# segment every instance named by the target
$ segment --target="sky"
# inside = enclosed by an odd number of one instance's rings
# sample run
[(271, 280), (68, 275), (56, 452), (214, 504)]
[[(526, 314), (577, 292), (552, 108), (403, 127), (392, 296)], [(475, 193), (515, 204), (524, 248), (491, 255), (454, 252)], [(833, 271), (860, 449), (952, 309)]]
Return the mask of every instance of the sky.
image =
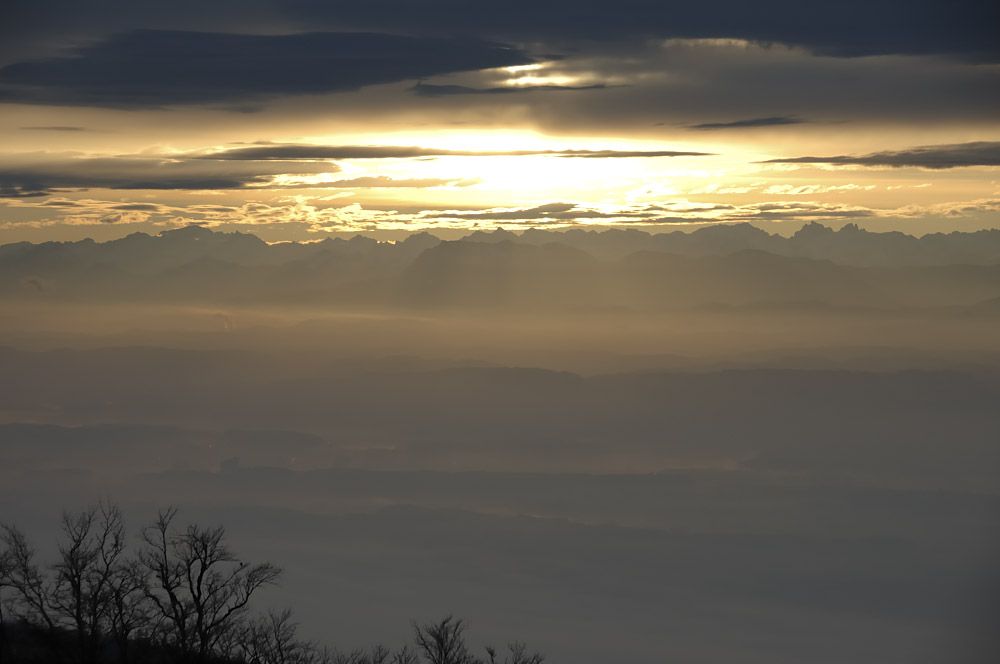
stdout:
[(118, 238), (137, 231), (153, 234), (194, 223), (221, 230), (252, 232), (270, 241), (305, 241), (359, 232), (391, 240), (424, 229), (451, 238), (473, 230), (625, 226), (656, 232), (696, 228), (711, 223), (750, 222), (771, 232), (790, 234), (809, 221), (915, 234), (1000, 228), (1000, 5), (982, 0), (846, 0), (838, 3), (626, 0), (406, 1), (233, 0), (176, 2), (7, 0), (0, 9), (0, 242)]

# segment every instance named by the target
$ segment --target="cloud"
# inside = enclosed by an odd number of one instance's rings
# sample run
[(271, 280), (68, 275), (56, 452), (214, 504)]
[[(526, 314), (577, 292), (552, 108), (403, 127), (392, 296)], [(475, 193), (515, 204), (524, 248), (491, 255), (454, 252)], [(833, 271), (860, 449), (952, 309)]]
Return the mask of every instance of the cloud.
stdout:
[(17, 184), (3, 183), (4, 176), (0, 172), (0, 198), (32, 198), (45, 196), (49, 194), (51, 188), (39, 183), (28, 180)]
[(915, 167), (931, 169), (944, 169), (960, 167), (991, 166), (1000, 166), (1000, 142), (972, 142), (960, 144), (925, 146), (897, 151), (885, 151), (859, 156), (842, 155), (829, 157), (805, 157), (772, 159), (762, 163), (804, 163), (838, 165), (903, 167)]
[(396, 179), (386, 176), (368, 176), (323, 183), (325, 187), (385, 188), (424, 188), (454, 186), (463, 187), (477, 184), (482, 181), (476, 178), (456, 179), (428, 178), (402, 179)]
[(62, 224), (75, 225), (125, 223), (140, 223), (153, 218), (184, 211), (184, 207), (153, 203), (123, 203), (119, 201), (113, 201), (87, 198), (73, 199), (62, 197), (52, 197), (42, 201), (11, 201), (13, 207), (46, 209), (61, 215), (58, 220), (38, 220), (24, 223), (39, 226)]
[(727, 220), (751, 221), (756, 220), (783, 221), (815, 219), (832, 219), (861, 218), (877, 216), (877, 211), (865, 207), (842, 204), (828, 204), (809, 202), (780, 203), (755, 204), (736, 207), (733, 212), (726, 215)]
[[(698, 3), (666, 4), (659, 0), (620, 0), (610, 7), (605, 0), (512, 0), (502, 3), (467, 3), (444, 0), (422, 3), (418, 12), (413, 10), (408, 0), (376, 0), (344, 6), (329, 6), (330, 13), (337, 12), (337, 19), (361, 27), (385, 26), (393, 30), (436, 30), (459, 34), (474, 34), (515, 41), (544, 40), (595, 40), (657, 38), (736, 38), (750, 41), (793, 44), (818, 52), (844, 57), (886, 54), (952, 53), (994, 59), (998, 58), (995, 30), (1000, 14), (994, 5), (976, 0), (930, 0), (902, 9), (896, 0), (849, 0), (832, 4), (803, 3), (797, 0), (769, 0), (763, 3), (748, 4), (739, 0), (714, 0)], [(306, 11), (301, 3), (293, 3), (294, 9), (314, 16), (320, 11), (314, 4)]]
[(462, 210), (433, 210), (422, 213), (419, 217), (426, 218), (476, 221), (527, 221), (542, 223), (555, 220), (568, 222), (598, 219), (614, 220), (633, 219), (648, 219), (658, 216), (660, 208), (656, 206), (616, 206), (600, 209), (582, 204), (563, 202), (554, 202), (527, 208), (491, 208), (483, 210), (466, 211)]
[(262, 161), (277, 160), (308, 160), (375, 159), (404, 159), (434, 156), (462, 156), (476, 153), (408, 146), (333, 146), (298, 144), (268, 144), (251, 147), (230, 149), (191, 156), (196, 158), (210, 160)]
[(526, 208), (493, 208), (477, 210), (427, 210), (417, 216), (422, 220), (477, 222), (523, 222), (529, 225), (556, 223), (568, 226), (600, 219), (610, 224), (645, 225), (665, 225), (687, 223), (763, 221), (795, 221), (821, 219), (850, 219), (878, 216), (879, 211), (859, 206), (810, 202), (764, 202), (741, 205), (707, 202), (699, 202), (681, 199), (655, 204), (590, 206), (585, 204), (557, 202)]
[(707, 156), (713, 153), (686, 151), (668, 151), (574, 150), (466, 151), (408, 146), (333, 146), (298, 144), (280, 144), (228, 149), (221, 151), (190, 155), (195, 158), (210, 160), (251, 160), (255, 161), (284, 160), (399, 159), (407, 159), (429, 157), (484, 157), (507, 156), (543, 156), (589, 158), (642, 158), (696, 156)]
[(561, 157), (592, 158), (641, 158), (664, 157), (708, 156), (715, 153), (687, 151), (633, 151), (611, 150), (567, 150), (559, 152), (540, 152), (532, 154), (550, 154)]
[(240, 179), (189, 177), (170, 179), (151, 179), (145, 180), (124, 175), (117, 177), (88, 177), (80, 175), (62, 174), (53, 174), (44, 176), (44, 180), (38, 182), (36, 173), (19, 173), (15, 171), (0, 171), (0, 198), (29, 198), (49, 195), (54, 192), (98, 188), (122, 190), (209, 190), (238, 189), (253, 184), (265, 184), (269, 179), (259, 176), (253, 176)]
[(876, 185), (859, 185), (854, 183), (842, 185), (825, 185), (819, 184), (797, 185), (790, 184), (774, 185), (769, 186), (763, 189), (762, 193), (766, 195), (811, 195), (821, 193), (827, 193), (853, 191), (869, 191), (875, 189)]
[(77, 0), (5, 0), (5, 16), (12, 27), (4, 36), (13, 46), (50, 43), (54, 34), (88, 38), (150, 25), (170, 25), (188, 30), (219, 30), (239, 26), (244, 32), (297, 29), (363, 31), (416, 35), (460, 35), (520, 43), (560, 44), (583, 41), (637, 41), (676, 38), (733, 38), (756, 42), (794, 44), (816, 52), (845, 57), (893, 54), (950, 54), (997, 61), (996, 27), (1000, 14), (996, 3), (979, 0), (926, 0), (901, 6), (898, 0), (844, 0), (838, 3), (808, 3), (797, 0), (770, 0), (749, 4), (741, 0), (712, 0), (694, 3), (665, 3), (660, 0), (619, 0), (612, 5), (603, 0), (521, 0), (467, 2), (463, 0), (368, 0), (350, 3), (309, 0), (178, 0), (164, 4), (116, 0), (82, 3)]
[(557, 151), (458, 151), (419, 147), (391, 146), (341, 146), (268, 144), (213, 152), (167, 153), (91, 157), (67, 153), (50, 153), (11, 155), (8, 165), (0, 166), (0, 198), (36, 198), (67, 191), (93, 189), (183, 191), (351, 188), (408, 188), (463, 187), (478, 184), (481, 180), (471, 177), (431, 178), (395, 178), (383, 175), (365, 175), (339, 180), (328, 177), (342, 170), (333, 159), (406, 159), (436, 157), (545, 156), (556, 158), (650, 158), (706, 155), (700, 152), (668, 151), (571, 150)]
[(119, 211), (103, 215), (99, 217), (99, 222), (103, 224), (123, 224), (140, 223), (149, 219), (150, 215), (145, 212), (132, 210), (134, 211)]
[(334, 180), (327, 176), (342, 170), (332, 159), (405, 159), (435, 157), (546, 156), (557, 158), (647, 158), (706, 155), (700, 152), (668, 151), (571, 150), (557, 151), (458, 151), (419, 147), (383, 146), (337, 146), (281, 144), (255, 146), (208, 153), (203, 152), (85, 157), (67, 153), (12, 155), (8, 165), (0, 166), (0, 198), (30, 198), (47, 196), (62, 191), (91, 189), (189, 191), (253, 189), (355, 188), (416, 188), (470, 186), (479, 183), (478, 179), (468, 177), (446, 178), (395, 178), (377, 175)]
[(438, 85), (419, 82), (409, 90), (420, 96), (430, 97), (475, 94), (501, 94), (546, 91), (576, 91), (602, 89), (606, 88), (606, 84), (597, 84), (576, 86), (566, 85), (516, 85), (482, 88), (459, 85)]
[(930, 215), (953, 218), (973, 217), (983, 215), (995, 216), (1000, 210), (1000, 199), (977, 199), (969, 201), (953, 201), (924, 205), (909, 205), (893, 210), (886, 211), (885, 216), (915, 218)]
[[(849, 59), (813, 56), (803, 50), (774, 45), (713, 40), (696, 40), (683, 42), (587, 45), (578, 52), (547, 64), (540, 72), (547, 78), (559, 81), (598, 81), (610, 83), (605, 90), (593, 93), (514, 96), (505, 95), (440, 98), (439, 109), (461, 105), (476, 108), (507, 108), (526, 115), (546, 132), (568, 135), (612, 131), (619, 135), (675, 137), (729, 133), (750, 139), (767, 128), (725, 128), (693, 130), (691, 126), (773, 118), (802, 119), (800, 124), (772, 126), (770, 130), (785, 129), (789, 134), (818, 136), (822, 126), (851, 122), (854, 127), (876, 124), (895, 128), (962, 125), (993, 126), (1000, 99), (1000, 79), (998, 69), (940, 58), (907, 58)], [(495, 83), (482, 74), (464, 76), (463, 84), (480, 87)]]
[(58, 56), (15, 62), (0, 69), (0, 101), (130, 108), (213, 103), (232, 103), (284, 95), (313, 94), (355, 90), (366, 86), (422, 78), (448, 73), (527, 64), (534, 61), (520, 50), (496, 42), (471, 39), (420, 37), (365, 33), (307, 33), (283, 35), (258, 35), (156, 30), (138, 30), (114, 35), (97, 43), (75, 48)]
[(223, 163), (187, 158), (181, 155), (94, 157), (78, 157), (70, 155), (27, 155), (20, 164), (15, 154), (8, 166), (0, 167), (0, 197), (15, 198), (43, 196), (56, 191), (99, 188), (121, 190), (227, 190), (270, 185), (275, 176), (293, 174), (313, 174), (337, 172), (340, 167), (330, 163), (280, 162), (243, 162)]
[[(769, 118), (807, 118), (810, 123), (877, 122), (918, 125), (930, 121), (939, 126), (967, 123), (992, 123), (1000, 97), (996, 68), (976, 66), (958, 58), (926, 57), (846, 58), (816, 57), (805, 49), (780, 45), (777, 40), (714, 39), (709, 33), (642, 38), (617, 37), (610, 31), (595, 40), (569, 41), (557, 32), (530, 40), (491, 32), (482, 24), (479, 31), (450, 32), (443, 26), (435, 34), (466, 34), (523, 45), (522, 56), (535, 59), (538, 69), (502, 67), (414, 77), (390, 86), (367, 87), (356, 93), (277, 101), (303, 87), (291, 80), (268, 92), (253, 81), (207, 88), (195, 78), (186, 84), (180, 76), (165, 79), (171, 88), (152, 90), (157, 104), (166, 105), (171, 98), (217, 96), (226, 97), (202, 103), (231, 112), (259, 109), (262, 115), (241, 117), (238, 122), (254, 129), (249, 134), (269, 138), (258, 129), (270, 121), (304, 117), (308, 113), (336, 113), (345, 127), (386, 122), (441, 124), (487, 122), (514, 123), (556, 134), (583, 135), (597, 130), (608, 135), (679, 137), (713, 129), (690, 129), (698, 125), (716, 125)], [(387, 14), (384, 26), (339, 24), (332, 27), (403, 32), (433, 30), (413, 9), (403, 25)], [(283, 30), (327, 29), (335, 19), (275, 25)], [(121, 82), (133, 100), (156, 82), (151, 78), (132, 91), (128, 81)], [(754, 136), (752, 128), (717, 128), (713, 130)], [(35, 89), (20, 92), (32, 98), (45, 94), (50, 85)], [(159, 25), (186, 25), (186, 17), (179, 15)], [(83, 95), (96, 95), (102, 86), (80, 86)], [(229, 30), (252, 30), (253, 18), (246, 19), (251, 25), (228, 26)], [(420, 13), (435, 11), (434, 3), (421, 3)], [(571, 93), (594, 84), (607, 86), (603, 89)], [(411, 86), (421, 79), (423, 83), (423, 95)], [(67, 93), (59, 103), (73, 103), (74, 96)], [(76, 118), (50, 122), (74, 125)], [(46, 43), (68, 43), (68, 36)], [(173, 109), (177, 114), (201, 109)], [(32, 61), (26, 54), (14, 63)], [(806, 150), (796, 154), (829, 154)], [(67, 60), (50, 54), (47, 60)], [(813, 125), (801, 124), (806, 134)], [(200, 29), (218, 29), (209, 23)], [(521, 93), (493, 92), (510, 89)]]
[(527, 220), (550, 219), (574, 219), (587, 213), (573, 203), (555, 202), (528, 208), (494, 208), (483, 211), (434, 211), (427, 215), (439, 218), (445, 218), (475, 220)]
[(70, 208), (83, 207), (84, 203), (80, 201), (63, 198), (51, 198), (43, 202), (36, 204), (37, 206), (44, 207)]
[(111, 209), (125, 211), (160, 212), (164, 207), (158, 204), (140, 203), (126, 203), (128, 204), (123, 204), (111, 206)]
[(976, 218), (995, 214), (1000, 208), (1000, 201), (995, 198), (893, 208), (874, 208), (856, 205), (810, 201), (765, 201), (743, 204), (680, 199), (648, 204), (594, 204), (581, 202), (557, 201), (534, 206), (451, 209), (430, 209), (421, 205), (363, 206), (358, 203), (344, 203), (332, 198), (292, 195), (270, 203), (257, 201), (234, 205), (200, 204), (178, 205), (133, 204), (110, 200), (53, 198), (42, 201), (27, 199), (9, 202), (13, 207), (41, 209), (56, 213), (57, 218), (0, 223), (0, 228), (138, 223), (147, 222), (159, 225), (184, 225), (189, 223), (236, 228), (244, 226), (296, 229), (306, 232), (393, 230), (411, 231), (422, 228), (465, 229), (504, 227), (592, 227), (596, 221), (603, 226), (653, 227), (707, 223), (839, 221), (861, 219)]
[(704, 123), (693, 125), (687, 128), (694, 130), (711, 130), (737, 128), (747, 128), (789, 125), (805, 123), (805, 120), (793, 117), (779, 116), (773, 116), (771, 117), (766, 117), (717, 123)]

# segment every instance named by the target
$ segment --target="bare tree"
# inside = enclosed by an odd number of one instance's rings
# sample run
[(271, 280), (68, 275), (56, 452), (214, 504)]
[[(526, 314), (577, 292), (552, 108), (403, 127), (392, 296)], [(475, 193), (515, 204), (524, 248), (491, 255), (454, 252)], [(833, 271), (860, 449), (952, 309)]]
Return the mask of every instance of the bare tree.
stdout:
[(7, 629), (7, 617), (5, 609), (5, 605), (6, 599), (4, 591), (9, 585), (8, 579), (10, 572), (9, 554), (5, 546), (0, 552), (0, 664), (8, 660), (9, 640)]
[(365, 652), (361, 649), (345, 652), (334, 649), (330, 654), (329, 664), (367, 664)]
[(431, 664), (477, 664), (478, 660), (469, 653), (464, 638), (465, 625), (461, 619), (455, 619), (450, 614), (440, 622), (421, 627), (413, 622), (415, 632), (415, 643), (427, 661)]
[[(544, 660), (544, 656), (537, 652), (529, 654), (525, 643), (517, 641), (508, 643), (508, 648), (509, 654), (503, 659), (503, 664), (541, 664)], [(496, 649), (487, 645), (486, 650), (488, 658), (488, 664), (499, 664)]]
[(419, 664), (419, 655), (407, 645), (403, 645), (401, 648), (392, 654), (391, 664)]
[(292, 612), (287, 609), (280, 612), (270, 611), (265, 615), (251, 622), (244, 631), (242, 656), (248, 664), (318, 664), (321, 660), (322, 654), (315, 645), (297, 638), (298, 624), (292, 620)]
[(126, 664), (132, 660), (136, 637), (151, 637), (156, 623), (152, 605), (145, 593), (147, 571), (138, 560), (128, 559), (123, 561), (111, 581), (109, 596), (109, 625), (110, 633), (117, 646), (121, 663)]
[(0, 528), (0, 542), (4, 544), (5, 571), (5, 585), (13, 590), (14, 596), (9, 606), (13, 615), (24, 623), (42, 628), (47, 634), (46, 642), (54, 660), (59, 661), (62, 653), (58, 645), (59, 625), (50, 600), (53, 590), (52, 584), (35, 560), (36, 552), (27, 541), (22, 531), (13, 525), (3, 524)]
[(55, 580), (50, 599), (51, 605), (61, 621), (72, 629), (76, 635), (79, 660), (87, 664), (96, 662), (104, 645), (106, 634), (111, 631), (114, 605), (113, 592), (118, 583), (126, 548), (123, 518), (118, 508), (103, 502), (97, 507), (92, 507), (74, 515), (64, 512), (61, 525), (65, 541), (59, 545), (59, 561), (53, 566)]
[(263, 586), (276, 583), (282, 571), (270, 563), (251, 565), (238, 559), (224, 542), (225, 528), (206, 529), (196, 525), (189, 525), (180, 532), (171, 526), (178, 510), (171, 508), (158, 514), (157, 521), (143, 530), (142, 538), (146, 546), (139, 557), (148, 574), (145, 592), (168, 628), (172, 643), (185, 661), (205, 662), (226, 633), (242, 619), (252, 595)]

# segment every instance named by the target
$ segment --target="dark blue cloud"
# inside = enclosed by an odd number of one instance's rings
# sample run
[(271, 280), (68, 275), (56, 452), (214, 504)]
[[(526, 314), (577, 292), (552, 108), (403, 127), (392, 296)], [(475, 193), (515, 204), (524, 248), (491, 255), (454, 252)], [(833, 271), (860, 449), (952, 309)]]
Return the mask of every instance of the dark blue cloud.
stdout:
[(13, 198), (43, 196), (57, 191), (91, 189), (133, 190), (139, 189), (192, 191), (197, 190), (240, 189), (248, 187), (268, 185), (277, 174), (329, 173), (338, 171), (339, 167), (331, 163), (233, 162), (126, 156), (103, 158), (88, 158), (57, 156), (44, 162), (0, 166), (0, 198)]
[(897, 151), (886, 151), (865, 155), (841, 155), (825, 157), (816, 157), (810, 156), (769, 160), (765, 163), (807, 163), (838, 165), (901, 167), (913, 167), (933, 169), (943, 169), (961, 167), (992, 166), (1000, 166), (1000, 142), (988, 142), (983, 141), (959, 144), (924, 146)]
[(182, 104), (228, 103), (291, 94), (321, 94), (448, 73), (531, 63), (532, 59), (520, 50), (495, 42), (472, 39), (413, 37), (366, 33), (307, 33), (287, 35), (254, 35), (175, 31), (142, 30), (115, 35), (104, 41), (75, 49), (64, 55), (18, 62), (0, 68), (0, 101), (104, 106), (109, 107), (155, 107)]
[(527, 85), (480, 88), (458, 85), (448, 85), (428, 84), (419, 82), (409, 90), (420, 96), (433, 97), (457, 95), (482, 94), (499, 94), (522, 93), (536, 91), (573, 91), (603, 89), (608, 86), (602, 84), (598, 84), (579, 86), (557, 85)]
[(341, 168), (330, 160), (353, 159), (403, 159), (444, 157), (520, 156), (531, 155), (560, 158), (647, 158), (708, 155), (702, 152), (589, 150), (473, 152), (402, 146), (338, 146), (287, 144), (264, 144), (208, 153), (175, 154), (168, 156), (124, 156), (93, 158), (73, 156), (56, 156), (44, 162), (0, 166), (0, 198), (19, 198), (44, 196), (58, 191), (92, 189), (133, 190), (228, 190), (252, 188), (404, 187), (466, 186), (475, 182), (471, 179), (420, 179), (396, 180), (382, 176), (353, 178), (322, 184), (273, 184), (276, 175), (296, 175), (339, 172)]
[(693, 125), (687, 128), (694, 130), (705, 130), (728, 129), (749, 128), (788, 125), (804, 123), (806, 121), (798, 118), (781, 116), (773, 116), (769, 117), (748, 119), (725, 122), (702, 123)]
[(927, 0), (902, 4), (899, 0), (841, 0), (837, 2), (804, 2), (800, 0), (704, 0), (700, 2), (665, 2), (661, 0), (519, 0), (471, 2), (464, 0), (370, 0), (346, 5), (318, 0), (294, 0), (283, 4), (284, 15), (315, 19), (319, 17), (364, 29), (413, 32), (417, 30), (439, 34), (467, 34), (512, 41), (552, 43), (582, 39), (609, 40), (644, 38), (731, 38), (798, 45), (819, 53), (842, 57), (890, 54), (953, 54), (996, 61), (1000, 56), (997, 27), (1000, 23), (1000, 4), (982, 0)]
[(1000, 4), (986, 0), (923, 0), (915, 3), (896, 0), (842, 0), (836, 3), (795, 0), (706, 0), (682, 3), (659, 0), (510, 0), (492, 0), (368, 0), (348, 3), (323, 0), (178, 0), (168, 3), (150, 3), (131, 0), (6, 0), (0, 4), (0, 55), (37, 50), (39, 45), (69, 38), (95, 37), (142, 28), (163, 28), (247, 33), (357, 30), (414, 35), (460, 36), (524, 43), (554, 44), (581, 39), (611, 40), (651, 38), (732, 38), (799, 45), (819, 53), (841, 56), (892, 54), (949, 54), (996, 61), (1000, 58)]
[(402, 159), (451, 156), (470, 157), (497, 156), (541, 156), (587, 158), (643, 158), (697, 156), (705, 156), (711, 154), (706, 152), (650, 150), (644, 151), (600, 150), (568, 150), (464, 151), (408, 146), (337, 146), (294, 144), (263, 144), (250, 147), (238, 148), (192, 156), (198, 159), (230, 161), (271, 161), (347, 159)]

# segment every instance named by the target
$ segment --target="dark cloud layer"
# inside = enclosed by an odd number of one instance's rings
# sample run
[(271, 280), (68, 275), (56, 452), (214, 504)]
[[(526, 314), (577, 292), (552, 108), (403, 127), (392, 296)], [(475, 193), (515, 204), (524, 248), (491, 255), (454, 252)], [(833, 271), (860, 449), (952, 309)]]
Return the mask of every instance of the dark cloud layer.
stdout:
[(696, 130), (705, 130), (728, 129), (763, 127), (787, 125), (800, 124), (805, 122), (805, 120), (793, 117), (777, 116), (768, 117), (740, 120), (728, 122), (703, 123), (690, 126), (689, 129)]
[(125, 211), (139, 211), (156, 212), (161, 210), (162, 206), (157, 204), (139, 203), (129, 203), (111, 206), (110, 207), (111, 209)]
[(364, 30), (416, 35), (459, 35), (526, 43), (557, 43), (585, 39), (608, 41), (650, 38), (731, 38), (802, 46), (819, 53), (841, 56), (892, 54), (953, 54), (996, 61), (999, 56), (996, 25), (1000, 24), (1000, 4), (982, 0), (928, 0), (917, 3), (901, 3), (897, 0), (846, 0), (836, 3), (810, 3), (797, 0), (768, 0), (751, 4), (738, 0), (710, 0), (694, 3), (666, 3), (661, 0), (622, 0), (612, 3), (596, 0), (521, 0), (469, 2), (465, 0), (372, 0), (350, 3), (315, 0), (179, 0), (169, 3), (137, 3), (132, 0), (99, 0), (82, 4), (75, 0), (7, 0), (4, 5), (6, 24), (24, 28), (8, 30), (11, 43), (40, 43), (40, 37), (55, 34), (100, 34), (144, 27), (170, 26), (188, 30), (237, 29), (247, 32), (270, 30)]
[(556, 152), (552, 151), (532, 153), (530, 154), (550, 154), (555, 156), (583, 158), (641, 158), (664, 157), (707, 156), (714, 153), (683, 151), (634, 151), (612, 150), (568, 150), (566, 151)]
[(209, 103), (230, 103), (278, 95), (327, 93), (448, 73), (531, 63), (532, 59), (519, 50), (498, 43), (481, 40), (400, 36), (364, 33), (310, 33), (286, 35), (248, 35), (176, 31), (144, 30), (118, 34), (102, 42), (78, 48), (62, 56), (16, 62), (0, 69), (0, 101), (89, 105), (124, 108)]
[(925, 146), (897, 151), (886, 151), (860, 156), (841, 155), (828, 157), (817, 157), (809, 156), (794, 158), (773, 159), (765, 163), (808, 163), (838, 165), (878, 166), (899, 167), (916, 167), (932, 169), (943, 169), (961, 167), (988, 166), (1000, 166), (1000, 142), (971, 142), (962, 144)]
[[(276, 175), (303, 175), (338, 172), (341, 168), (331, 160), (360, 159), (403, 159), (440, 157), (545, 156), (560, 158), (646, 158), (708, 155), (702, 152), (587, 150), (546, 151), (458, 151), (408, 146), (335, 146), (283, 144), (239, 148), (206, 154), (174, 155), (170, 157), (147, 157), (127, 156), (92, 158), (67, 157), (54, 159), (40, 163), (14, 164), (0, 169), (0, 198), (20, 198), (44, 196), (62, 190), (98, 188), (124, 190), (186, 190), (241, 189), (251, 187), (270, 187)], [(399, 180), (384, 176), (368, 176), (322, 183), (285, 184), (271, 188), (362, 187), (360, 188), (466, 186), (479, 182), (476, 178), (455, 179), (421, 178)]]
[(456, 95), (481, 94), (500, 94), (521, 93), (537, 91), (574, 91), (603, 89), (608, 86), (602, 84), (587, 85), (581, 86), (555, 85), (527, 85), (480, 88), (458, 85), (445, 85), (427, 84), (420, 82), (410, 90), (419, 96), (434, 97)]
[(332, 160), (355, 159), (401, 159), (441, 157), (536, 156), (591, 158), (647, 158), (706, 155), (699, 152), (594, 150), (479, 152), (403, 146), (335, 146), (288, 144), (267, 144), (203, 154), (193, 153), (154, 157), (128, 155), (111, 157), (87, 158), (72, 156), (57, 156), (41, 162), (36, 161), (0, 167), (0, 198), (20, 198), (44, 196), (61, 190), (97, 189), (134, 190), (227, 190), (257, 187), (274, 188), (295, 188), (356, 187), (360, 188), (466, 186), (479, 182), (476, 178), (453, 179), (421, 178), (400, 180), (382, 176), (370, 176), (320, 183), (310, 182), (274, 184), (275, 176), (332, 173), (342, 170)]
[[(510, 105), (517, 113), (492, 117), (517, 118), (547, 132), (580, 133), (609, 126), (631, 132), (660, 122), (680, 130), (740, 130), (803, 118), (818, 122), (886, 120), (991, 122), (997, 95), (995, 68), (969, 65), (969, 61), (997, 60), (996, 6), (979, 0), (931, 1), (900, 11), (895, 0), (849, 1), (834, 6), (785, 0), (748, 6), (731, 0), (686, 6), (631, 0), (611, 5), (591, 1), (522, 3), (374, 0), (351, 7), (343, 3), (265, 2), (171, 3), (169, 12), (144, 3), (94, 2), (83, 8), (42, 1), (45, 12), (13, 2), (0, 25), (17, 26), (17, 34), (0, 35), (0, 100), (138, 108), (201, 103), (232, 112), (262, 110), (281, 97), (354, 89), (375, 83), (397, 82), (404, 86), (312, 102), (371, 121), (398, 113), (448, 122), (457, 109), (474, 109), (477, 119)], [(824, 55), (956, 55), (965, 57), (854, 59), (815, 58), (799, 48), (763, 48), (775, 44), (800, 45)], [(502, 74), (493, 67), (535, 61), (540, 71)], [(37, 31), (32, 48), (10, 45)], [(306, 107), (289, 105), (277, 112), (302, 113)]]
[(15, 164), (0, 168), (0, 197), (15, 198), (42, 196), (61, 190), (98, 188), (120, 190), (179, 190), (183, 191), (233, 189), (267, 185), (278, 174), (309, 174), (335, 172), (340, 169), (334, 164), (289, 163), (273, 162), (264, 163), (240, 162), (222, 164), (202, 160), (121, 156), (96, 158), (56, 158), (40, 163)]
[(706, 156), (712, 153), (684, 151), (626, 151), (614, 150), (512, 151), (464, 151), (408, 146), (333, 146), (298, 144), (281, 144), (277, 145), (262, 145), (244, 148), (237, 148), (201, 155), (199, 159), (249, 161), (292, 160), (382, 159), (404, 159), (430, 157), (542, 156), (592, 158), (650, 158), (661, 157)]
[[(479, 182), (477, 178), (411, 178), (399, 179), (386, 176), (364, 176), (347, 179), (318, 182), (274, 182), (274, 177), (281, 175), (307, 175), (336, 173), (341, 170), (337, 164), (326, 161), (266, 159), (252, 160), (211, 160), (182, 157), (176, 158), (122, 156), (99, 158), (68, 157), (45, 162), (0, 168), (0, 198), (27, 198), (45, 196), (63, 190), (101, 189), (124, 190), (172, 190), (183, 191), (243, 189), (257, 187), (280, 189), (311, 188), (423, 188), (453, 186), (470, 186)], [(143, 203), (128, 203), (112, 209), (131, 211), (148, 211), (158, 207)], [(68, 206), (68, 202), (56, 201), (45, 205)]]
[(200, 159), (234, 161), (312, 160), (361, 159), (401, 159), (440, 156), (462, 156), (470, 153), (447, 150), (408, 146), (334, 146), (291, 144), (271, 144), (242, 148), (237, 148), (200, 155)]
[(751, 4), (738, 0), (713, 0), (695, 3), (665, 3), (660, 0), (623, 0), (613, 3), (597, 0), (513, 0), (509, 2), (468, 3), (463, 0), (434, 0), (418, 3), (401, 0), (373, 0), (342, 10), (342, 6), (316, 2), (292, 3), (289, 11), (316, 16), (325, 8), (332, 20), (348, 21), (360, 27), (386, 26), (392, 30), (427, 30), (455, 34), (477, 34), (501, 39), (522, 40), (624, 39), (639, 38), (732, 38), (799, 45), (820, 53), (849, 57), (862, 55), (956, 53), (995, 60), (999, 55), (996, 28), (1000, 15), (996, 4), (979, 0), (938, 0), (902, 5), (896, 0), (847, 0), (837, 3), (805, 3), (798, 0), (773, 0)]
[[(467, 179), (418, 178), (396, 179), (386, 176), (366, 176), (343, 180), (339, 180), (324, 184), (324, 186), (331, 187), (358, 188), (425, 188), (451, 186), (469, 186), (479, 183), (480, 179)], [(309, 187), (315, 187), (310, 183)]]
[(553, 202), (529, 208), (498, 208), (476, 211), (442, 210), (426, 211), (424, 217), (439, 219), (488, 221), (530, 221), (536, 223), (543, 223), (547, 220), (558, 221), (571, 221), (587, 219), (616, 219), (627, 218), (641, 220), (646, 220), (659, 216), (655, 206), (639, 209), (624, 209), (608, 212), (586, 208), (575, 203), (561, 202)]
[(0, 198), (30, 198), (44, 196), (60, 191), (99, 188), (119, 190), (168, 190), (183, 191), (239, 189), (255, 184), (262, 185), (267, 183), (269, 178), (255, 176), (239, 178), (184, 177), (172, 179), (148, 179), (121, 177), (89, 177), (67, 174), (53, 174), (40, 177), (32, 173), (0, 172)]

